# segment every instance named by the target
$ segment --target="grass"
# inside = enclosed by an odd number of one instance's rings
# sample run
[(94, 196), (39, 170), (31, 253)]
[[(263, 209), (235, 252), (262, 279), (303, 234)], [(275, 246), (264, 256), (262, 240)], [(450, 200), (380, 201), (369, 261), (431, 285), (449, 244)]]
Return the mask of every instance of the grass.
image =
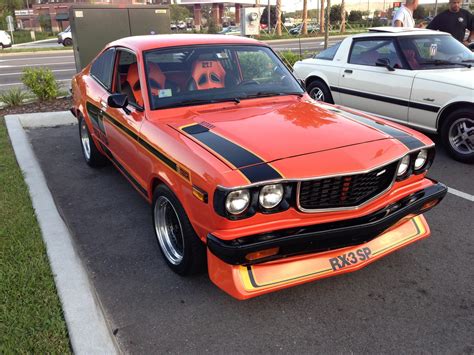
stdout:
[[(24, 30), (15, 30), (17, 31), (13, 31), (13, 35), (14, 43), (17, 44), (30, 42), (32, 41), (30, 31)], [(56, 38), (54, 34), (49, 32), (41, 32), (37, 31), (36, 30), (35, 35), (36, 40), (40, 40)], [(11, 31), (7, 33), (11, 34)]]
[(17, 53), (21, 53), (26, 52), (24, 53), (32, 52), (63, 51), (67, 51), (72, 53), (73, 50), (72, 47), (46, 47), (44, 48), (8, 48), (1, 50), (0, 49), (0, 54)]
[(1, 302), (0, 319), (0, 354), (27, 353), (57, 354), (71, 353), (67, 330), (62, 311), (43, 243), (39, 227), (31, 203), (27, 187), (17, 163), (8, 137), (4, 119), (0, 117), (0, 279), (0, 298)]

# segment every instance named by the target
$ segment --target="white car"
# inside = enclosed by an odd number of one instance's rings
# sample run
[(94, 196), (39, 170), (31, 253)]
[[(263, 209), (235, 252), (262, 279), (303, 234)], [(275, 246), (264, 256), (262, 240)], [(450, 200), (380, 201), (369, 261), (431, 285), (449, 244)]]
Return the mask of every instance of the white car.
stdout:
[(372, 29), (367, 33), (352, 36), (321, 52), (314, 57), (297, 62), (294, 66), (294, 74), (304, 81), (307, 91), (314, 99), (346, 106), (370, 113), (427, 131), (439, 133), (444, 144), (451, 156), (460, 161), (470, 163), (474, 162), (474, 53), (447, 33), (428, 30), (381, 27)]
[(66, 29), (58, 34), (58, 42), (59, 44), (63, 44), (63, 46), (71, 46), (72, 44), (72, 35), (70, 26), (69, 25)]
[(1, 49), (5, 48), (13, 46), (12, 45), (11, 37), (10, 36), (6, 31), (0, 30), (0, 47)]

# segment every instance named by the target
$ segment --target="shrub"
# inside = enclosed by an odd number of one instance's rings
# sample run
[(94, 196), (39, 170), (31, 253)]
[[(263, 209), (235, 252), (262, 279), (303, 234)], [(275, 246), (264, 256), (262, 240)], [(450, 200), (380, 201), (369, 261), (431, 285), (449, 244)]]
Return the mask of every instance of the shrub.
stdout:
[(282, 60), (287, 66), (291, 71), (292, 69), (293, 65), (298, 61), (302, 59), (302, 57), (297, 53), (289, 51), (285, 51), (283, 52), (279, 52), (279, 55)]
[(19, 88), (13, 88), (1, 93), (0, 94), (0, 102), (2, 102), (8, 106), (6, 107), (17, 106), (18, 106), (22, 104), (22, 103), (28, 96), (27, 92), (24, 91)]
[(55, 79), (53, 74), (50, 69), (44, 68), (27, 68), (23, 70), (23, 74), (21, 79), (25, 86), (29, 88), (38, 98), (40, 101), (44, 101), (53, 99), (57, 97), (59, 93), (59, 86)]

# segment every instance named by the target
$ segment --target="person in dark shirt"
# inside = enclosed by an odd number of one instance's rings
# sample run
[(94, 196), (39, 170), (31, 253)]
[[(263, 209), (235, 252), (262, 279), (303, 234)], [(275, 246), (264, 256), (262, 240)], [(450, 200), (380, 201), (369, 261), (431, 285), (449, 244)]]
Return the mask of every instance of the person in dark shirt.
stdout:
[[(449, 9), (439, 14), (431, 21), (427, 27), (428, 29), (437, 30), (449, 33), (459, 41), (467, 45), (474, 40), (474, 16), (468, 11), (461, 8), (461, 0), (449, 0)], [(470, 31), (467, 41), (464, 41), (466, 28)]]

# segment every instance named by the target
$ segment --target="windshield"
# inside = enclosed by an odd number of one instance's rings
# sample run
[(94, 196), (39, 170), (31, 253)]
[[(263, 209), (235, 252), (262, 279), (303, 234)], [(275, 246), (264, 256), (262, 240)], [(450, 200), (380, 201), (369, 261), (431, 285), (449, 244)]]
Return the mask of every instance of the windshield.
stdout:
[(150, 97), (151, 109), (155, 109), (200, 104), (230, 100), (237, 102), (241, 100), (258, 97), (296, 94), (301, 95), (304, 91), (289, 71), (280, 60), (269, 48), (261, 46), (251, 46), (216, 45), (208, 46), (181, 47), (149, 51), (144, 54), (146, 70), (148, 90)]
[(474, 54), (466, 47), (450, 35), (432, 35), (428, 36), (399, 36), (399, 42), (402, 50), (408, 62), (412, 69), (434, 69), (465, 65), (467, 63), (473, 63), (474, 59)]

